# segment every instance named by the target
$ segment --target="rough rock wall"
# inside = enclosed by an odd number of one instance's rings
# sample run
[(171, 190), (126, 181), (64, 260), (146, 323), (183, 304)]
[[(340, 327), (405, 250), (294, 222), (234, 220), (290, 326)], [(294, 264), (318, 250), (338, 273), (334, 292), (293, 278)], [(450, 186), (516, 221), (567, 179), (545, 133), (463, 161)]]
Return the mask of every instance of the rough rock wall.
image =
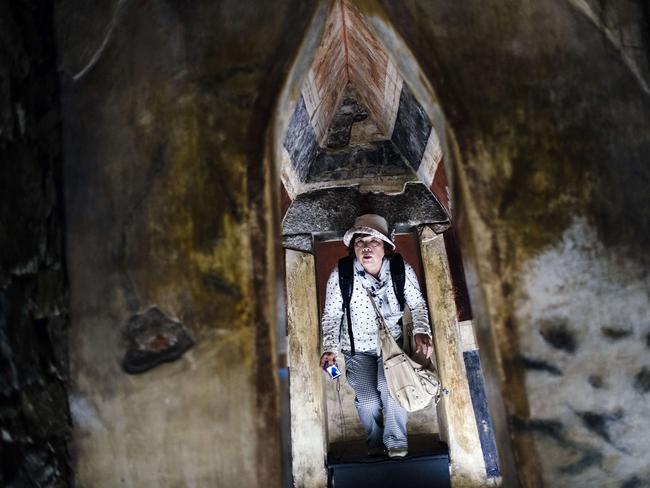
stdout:
[[(456, 139), (455, 170), (456, 209), (478, 330), (493, 406), (500, 392), (506, 409), (496, 414), (501, 452), (507, 453), (506, 425), (512, 435), (513, 459), (504, 470), (505, 483), (513, 483), (515, 472), (522, 486), (646, 486), (650, 481), (646, 462), (648, 424), (642, 412), (648, 393), (648, 246), (650, 242), (650, 171), (646, 162), (650, 141), (650, 102), (643, 77), (645, 68), (625, 53), (577, 1), (511, 2), (382, 2), (388, 16), (412, 50), (435, 89)], [(635, 32), (648, 33), (647, 15), (633, 15), (626, 20)], [(648, 55), (647, 37), (638, 35), (638, 51)]]
[[(276, 189), (266, 154), (266, 131), (281, 83), (315, 6), (311, 2), (105, 1), (66, 0), (57, 3), (57, 29), (62, 77), (68, 243), (71, 296), (73, 395), (72, 400), (78, 480), (84, 486), (278, 486), (280, 465), (278, 395), (274, 352), (275, 302), (274, 236), (279, 236), (271, 195)], [(133, 356), (139, 375), (127, 375), (122, 367), (129, 344), (147, 357)], [(170, 351), (181, 337), (189, 337), (194, 346)]]
[(4, 487), (40, 486), (57, 487), (71, 486), (72, 476), (68, 446), (71, 434), (67, 394), (68, 370), (66, 335), (68, 324), (68, 303), (62, 244), (61, 141), (58, 89), (51, 8), (42, 3), (16, 1), (0, 3), (0, 485)]

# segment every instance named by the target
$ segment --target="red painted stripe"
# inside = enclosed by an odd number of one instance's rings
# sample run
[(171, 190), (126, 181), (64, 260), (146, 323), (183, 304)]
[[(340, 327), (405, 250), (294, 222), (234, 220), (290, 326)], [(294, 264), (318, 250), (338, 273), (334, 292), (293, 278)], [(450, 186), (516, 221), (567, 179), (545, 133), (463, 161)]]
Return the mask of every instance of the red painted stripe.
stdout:
[(340, 5), (342, 21), (342, 31), (343, 41), (345, 56), (345, 63), (347, 79), (347, 83), (351, 82), (350, 81), (349, 62), (348, 48), (347, 37), (346, 18), (345, 13), (344, 0), (340, 0)]

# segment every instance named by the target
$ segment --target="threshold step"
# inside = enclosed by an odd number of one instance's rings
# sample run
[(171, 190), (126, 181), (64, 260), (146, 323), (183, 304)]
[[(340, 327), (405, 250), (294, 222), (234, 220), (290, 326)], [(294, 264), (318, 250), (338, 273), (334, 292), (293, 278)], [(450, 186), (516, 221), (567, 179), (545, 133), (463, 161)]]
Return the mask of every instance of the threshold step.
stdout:
[(391, 459), (387, 455), (376, 457), (368, 457), (366, 451), (364, 442), (360, 441), (339, 442), (331, 445), (328, 457), (328, 487), (333, 488), (357, 488), (365, 486), (376, 488), (450, 488), (449, 459), (447, 446), (439, 442), (435, 436), (409, 436), (409, 454), (403, 458)]

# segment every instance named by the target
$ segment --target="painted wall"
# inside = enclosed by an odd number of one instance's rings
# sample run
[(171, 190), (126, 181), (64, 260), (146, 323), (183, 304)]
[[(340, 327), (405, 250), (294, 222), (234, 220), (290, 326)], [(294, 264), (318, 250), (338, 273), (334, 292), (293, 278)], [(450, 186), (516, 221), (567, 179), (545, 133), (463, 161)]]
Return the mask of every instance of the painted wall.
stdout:
[[(459, 3), (415, 1), (404, 5), (385, 1), (386, 15), (369, 7), (377, 28), (393, 23), (406, 42), (435, 90), (455, 139), (451, 164), (456, 212), (491, 405), (500, 413), (495, 421), (501, 453), (507, 455), (511, 440), (515, 457), (505, 464), (504, 479), (526, 486), (644, 486), (650, 482), (646, 461), (648, 423), (640, 411), (648, 400), (648, 245), (650, 241), (650, 177), (645, 156), (650, 143), (650, 109), (647, 64), (647, 43), (647, 16), (633, 11), (632, 4), (612, 36), (612, 24), (626, 6), (612, 2), (548, 1)], [(638, 63), (624, 39), (635, 39), (636, 53), (645, 53)], [(498, 409), (502, 395), (505, 409)]]
[[(72, 0), (57, 3), (57, 33), (63, 97), (67, 246), (71, 291), (72, 407), (77, 478), (80, 486), (250, 486), (279, 484), (280, 451), (274, 340), (275, 332), (275, 228), (271, 164), (265, 157), (265, 133), (281, 83), (315, 5), (309, 2), (256, 3), (250, 2), (90, 2)], [(122, 367), (128, 344), (124, 334), (127, 322), (154, 305), (169, 319), (179, 323), (195, 344), (176, 361), (161, 364), (138, 375), (127, 375)], [(175, 340), (160, 332), (137, 343), (142, 353), (153, 354)]]
[[(278, 462), (269, 446), (277, 441), (272, 346), (273, 261), (270, 171), (264, 156), (265, 133), (283, 78), (315, 6), (305, 2), (88, 2), (67, 0), (57, 3), (56, 35), (63, 100), (67, 249), (71, 286), (73, 409), (78, 476), (81, 485), (159, 486), (161, 479), (172, 486), (274, 483)], [(448, 121), (451, 184), (486, 379), (507, 484), (588, 486), (614, 483), (630, 487), (648, 484), (650, 475), (644, 463), (648, 430), (642, 411), (648, 396), (647, 251), (650, 241), (648, 150), (650, 140), (647, 16), (638, 4), (569, 0), (503, 2), (369, 1), (358, 2), (420, 101), (431, 83), (427, 113), (438, 103)], [(129, 318), (154, 304), (184, 327), (196, 344), (179, 359), (138, 376), (124, 375), (122, 331)], [(410, 49), (400, 51), (393, 24)], [(35, 249), (36, 235), (28, 237), (21, 249)], [(217, 452), (213, 446), (228, 443), (229, 453)], [(3, 128), (13, 119), (4, 111)], [(49, 44), (34, 34), (36, 45)], [(10, 64), (17, 73), (23, 62)]]

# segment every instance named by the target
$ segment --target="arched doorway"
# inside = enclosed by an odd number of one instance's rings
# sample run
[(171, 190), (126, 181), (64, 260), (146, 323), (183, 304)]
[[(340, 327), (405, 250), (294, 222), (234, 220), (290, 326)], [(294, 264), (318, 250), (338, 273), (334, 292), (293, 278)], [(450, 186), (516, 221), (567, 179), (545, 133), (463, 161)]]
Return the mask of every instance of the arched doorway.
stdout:
[[(422, 272), (433, 322), (437, 361), (443, 381), (453, 392), (440, 404), (424, 430), (445, 442), (449, 449), (452, 485), (477, 486), (500, 483), (500, 473), (470, 311), (460, 303), (467, 298), (456, 240), (442, 235), (452, 227), (452, 217), (444, 158), (450, 154), (445, 136), (447, 129), (443, 114), (426, 82), (405, 71), (403, 66), (418, 66), (413, 58), (397, 63), (395, 49), (388, 49), (367, 21), (366, 14), (352, 2), (341, 0), (330, 3), (315, 19), (279, 104), (275, 128), (275, 157), (281, 169), (283, 204), (283, 240), (286, 254), (289, 390), (291, 408), (292, 470), (296, 486), (320, 486), (327, 481), (326, 459), (344, 431), (351, 430), (332, 419), (338, 398), (333, 396), (332, 385), (326, 385), (316, 362), (320, 352), (318, 285), (319, 262), (331, 262), (337, 241), (359, 213), (372, 212), (384, 214), (393, 228), (411, 234), (412, 242), (422, 256)], [(340, 418), (354, 419), (354, 412), (340, 404)], [(363, 435), (357, 430), (351, 429), (353, 437)]]

